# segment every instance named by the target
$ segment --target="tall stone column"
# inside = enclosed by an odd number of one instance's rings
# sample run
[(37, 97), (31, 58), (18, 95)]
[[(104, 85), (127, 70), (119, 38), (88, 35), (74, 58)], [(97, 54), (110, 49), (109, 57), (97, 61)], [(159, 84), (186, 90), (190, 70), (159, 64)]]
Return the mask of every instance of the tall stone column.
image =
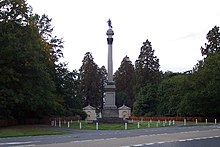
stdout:
[(119, 117), (117, 106), (115, 104), (115, 84), (113, 80), (113, 60), (112, 51), (113, 37), (114, 33), (112, 29), (110, 19), (109, 22), (109, 29), (107, 31), (106, 35), (107, 35), (108, 53), (108, 72), (108, 81), (106, 86), (105, 87), (105, 103), (103, 108), (102, 115), (104, 117)]

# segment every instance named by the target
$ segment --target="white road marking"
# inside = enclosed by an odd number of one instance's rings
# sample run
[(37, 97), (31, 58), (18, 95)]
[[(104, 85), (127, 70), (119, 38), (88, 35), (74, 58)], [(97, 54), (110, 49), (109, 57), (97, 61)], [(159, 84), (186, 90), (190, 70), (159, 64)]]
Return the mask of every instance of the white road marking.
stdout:
[(41, 141), (29, 141), (27, 142), (12, 142), (0, 143), (0, 145), (14, 145), (27, 144), (39, 142)]
[(211, 139), (215, 138), (219, 138), (220, 136), (210, 136), (212, 137), (207, 137), (195, 138), (187, 139), (175, 140), (160, 142), (156, 142), (148, 143), (140, 144), (129, 146), (127, 147), (136, 147), (145, 146), (143, 145), (148, 146), (158, 144), (170, 143), (175, 142), (183, 142), (197, 140)]

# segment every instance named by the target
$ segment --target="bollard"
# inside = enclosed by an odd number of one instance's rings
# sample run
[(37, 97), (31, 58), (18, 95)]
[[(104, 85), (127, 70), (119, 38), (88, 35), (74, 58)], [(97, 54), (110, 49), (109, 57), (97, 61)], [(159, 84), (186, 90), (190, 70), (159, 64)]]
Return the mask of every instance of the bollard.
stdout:
[(143, 123), (143, 118), (141, 118), (141, 123)]
[(169, 126), (171, 126), (171, 122), (172, 123), (170, 119), (169, 121)]
[(66, 120), (65, 121), (64, 119), (63, 124), (66, 124)]
[(148, 128), (150, 128), (150, 122), (148, 122)]
[(140, 123), (138, 121), (138, 125), (137, 123), (138, 126), (138, 130), (140, 127)]
[(72, 119), (71, 121), (71, 125), (73, 123)]
[(61, 121), (59, 119), (59, 127), (61, 127)]
[(157, 127), (159, 127), (159, 123), (157, 121), (156, 126)]
[(196, 118), (196, 126), (198, 124), (198, 120)]
[(127, 130), (127, 123), (125, 123), (125, 130)]
[(173, 125), (175, 125), (175, 120), (173, 120)]
[(208, 120), (206, 118), (205, 121), (206, 125), (208, 122)]
[(163, 121), (163, 127), (165, 127), (165, 121)]
[(82, 125), (80, 121), (79, 124), (79, 128), (82, 129)]
[(165, 125), (167, 123), (166, 119), (165, 121)]
[(99, 125), (97, 121), (96, 123), (96, 130), (100, 129), (99, 128)]
[(150, 120), (150, 123), (152, 123), (152, 120)]
[(56, 126), (56, 121), (55, 119), (54, 126)]
[(132, 118), (132, 122), (133, 124), (133, 120)]
[(54, 124), (54, 121), (51, 121), (51, 126), (55, 125)]
[(68, 120), (67, 125), (67, 127), (70, 128), (70, 122)]
[(186, 125), (186, 119), (184, 119), (184, 125)]
[(217, 119), (215, 119), (215, 126), (217, 123)]

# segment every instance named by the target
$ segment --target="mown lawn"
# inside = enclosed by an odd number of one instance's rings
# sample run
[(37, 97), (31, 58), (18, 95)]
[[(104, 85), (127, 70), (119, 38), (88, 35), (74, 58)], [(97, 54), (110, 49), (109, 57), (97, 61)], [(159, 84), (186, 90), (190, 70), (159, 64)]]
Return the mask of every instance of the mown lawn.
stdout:
[(29, 125), (25, 126), (26, 125), (22, 126), (16, 126), (4, 128), (0, 128), (0, 138), (11, 137), (29, 136), (48, 135), (57, 135), (68, 134), (68, 132), (57, 131), (51, 130), (46, 127), (40, 127), (36, 125)]

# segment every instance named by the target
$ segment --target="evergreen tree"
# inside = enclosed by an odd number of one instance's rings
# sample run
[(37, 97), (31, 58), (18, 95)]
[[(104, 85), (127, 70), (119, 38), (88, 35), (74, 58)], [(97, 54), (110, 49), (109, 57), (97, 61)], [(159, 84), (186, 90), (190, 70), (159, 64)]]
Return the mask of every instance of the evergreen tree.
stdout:
[(81, 82), (80, 86), (81, 92), (83, 99), (83, 105), (85, 106), (89, 104), (97, 108), (102, 106), (102, 94), (100, 88), (100, 79), (102, 79), (98, 66), (93, 60), (92, 54), (89, 52), (87, 52), (84, 57), (83, 61), (82, 61), (83, 63), (80, 69), (80, 78)]
[(125, 104), (130, 107), (133, 105), (134, 96), (133, 92), (134, 80), (134, 67), (128, 56), (125, 56), (123, 59), (119, 68), (115, 73), (114, 78), (115, 83), (116, 87), (116, 104), (117, 106), (121, 106), (121, 105)]
[(135, 63), (135, 83), (136, 81), (135, 91), (136, 95), (142, 87), (146, 86), (148, 84), (155, 84), (159, 82), (160, 78), (160, 74), (159, 67), (160, 67), (159, 63), (159, 59), (154, 55), (154, 51), (152, 48), (151, 41), (150, 43), (147, 39), (146, 42), (143, 42), (143, 46), (141, 47), (140, 54), (138, 58)]
[(211, 29), (208, 33), (206, 37), (206, 38), (208, 41), (208, 43), (205, 43), (205, 47), (201, 47), (201, 52), (203, 56), (205, 55), (207, 56), (212, 53), (214, 53), (218, 51), (220, 51), (220, 36), (219, 27), (215, 26), (213, 26), (215, 27)]

